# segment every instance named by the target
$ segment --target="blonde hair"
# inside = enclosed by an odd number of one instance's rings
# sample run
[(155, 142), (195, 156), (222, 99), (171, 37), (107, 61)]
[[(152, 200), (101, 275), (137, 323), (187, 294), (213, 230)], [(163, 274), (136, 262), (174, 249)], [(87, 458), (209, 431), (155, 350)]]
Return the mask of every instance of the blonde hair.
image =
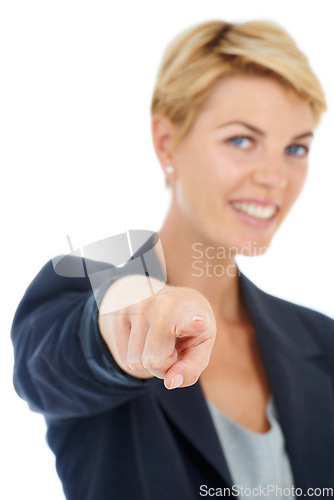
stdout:
[(218, 20), (201, 23), (186, 29), (173, 39), (165, 50), (158, 72), (151, 104), (151, 115), (165, 115), (175, 124), (179, 125), (178, 130), (170, 144), (169, 150), (173, 149), (189, 130), (203, 104), (209, 96), (218, 80), (232, 74), (271, 76), (296, 93), (310, 104), (315, 128), (320, 123), (321, 115), (327, 108), (325, 97), (321, 84), (311, 68), (307, 57), (298, 47), (293, 38), (280, 26), (272, 21), (252, 21), (239, 24), (233, 24)]

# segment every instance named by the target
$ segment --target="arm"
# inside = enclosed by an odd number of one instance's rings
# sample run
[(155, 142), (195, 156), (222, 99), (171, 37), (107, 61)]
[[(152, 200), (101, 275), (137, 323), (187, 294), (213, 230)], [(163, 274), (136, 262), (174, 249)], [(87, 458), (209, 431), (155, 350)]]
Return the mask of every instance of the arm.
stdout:
[(120, 404), (149, 390), (154, 381), (135, 378), (121, 370), (115, 362), (99, 332), (98, 323), (98, 308), (88, 278), (65, 278), (55, 274), (51, 260), (43, 268), (28, 288), (15, 314), (12, 329), (12, 338), (15, 356), (14, 385), (19, 395), (27, 401), (31, 409), (43, 413), (46, 418), (66, 418), (80, 416), (86, 416), (104, 411)]
[[(207, 300), (196, 290), (180, 287), (163, 286), (159, 291), (148, 297), (145, 290), (146, 276), (131, 275), (131, 264), (122, 270), (122, 275), (115, 275), (101, 286), (98, 295), (98, 303), (106, 312), (99, 316), (98, 309), (88, 278), (66, 278), (57, 276), (50, 261), (39, 273), (28, 289), (15, 315), (12, 331), (15, 357), (14, 385), (19, 395), (28, 401), (31, 409), (41, 412), (47, 419), (58, 418), (84, 417), (108, 410), (150, 390), (157, 378), (164, 379), (167, 388), (177, 387), (174, 381), (182, 379), (178, 385), (185, 387), (194, 384), (208, 363), (216, 332), (214, 315)], [(127, 306), (117, 310), (109, 304), (126, 303), (131, 292), (137, 297)]]

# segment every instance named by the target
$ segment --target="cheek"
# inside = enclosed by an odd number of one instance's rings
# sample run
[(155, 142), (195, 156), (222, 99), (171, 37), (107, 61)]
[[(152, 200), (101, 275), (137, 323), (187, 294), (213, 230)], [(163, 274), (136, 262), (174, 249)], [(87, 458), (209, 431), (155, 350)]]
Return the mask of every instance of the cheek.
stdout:
[(188, 194), (187, 196), (195, 195), (203, 197), (207, 197), (217, 184), (219, 182), (217, 176), (220, 169), (216, 169), (213, 163), (207, 155), (203, 155), (200, 151), (193, 150), (190, 154), (180, 159), (179, 164), (179, 177), (178, 179), (181, 191)]
[(201, 149), (196, 145), (179, 152), (177, 159), (179, 175), (177, 193), (180, 202), (182, 197), (184, 201), (191, 202), (195, 200), (199, 204), (206, 207), (206, 210), (214, 210), (220, 206), (225, 199), (229, 197), (232, 192), (242, 184), (247, 176), (247, 166), (223, 153), (217, 148), (207, 147), (204, 143)]
[(176, 184), (176, 197), (178, 205), (185, 214), (192, 219), (195, 218), (199, 224), (210, 221), (214, 215), (221, 212), (222, 202), (224, 195), (225, 188), (224, 183), (224, 177), (218, 170), (214, 169), (212, 163), (208, 162), (208, 158), (192, 158), (191, 162), (182, 164), (182, 171), (178, 177)]

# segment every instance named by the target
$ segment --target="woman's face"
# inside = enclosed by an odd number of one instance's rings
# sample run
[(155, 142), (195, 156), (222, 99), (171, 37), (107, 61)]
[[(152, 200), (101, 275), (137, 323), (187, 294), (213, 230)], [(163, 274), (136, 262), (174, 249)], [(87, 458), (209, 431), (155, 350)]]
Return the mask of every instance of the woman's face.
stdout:
[(313, 129), (311, 108), (308, 103), (283, 87), (270, 77), (242, 76), (230, 76), (219, 82), (197, 117), (189, 132), (173, 151), (171, 160), (175, 170), (173, 186), (173, 208), (182, 222), (187, 224), (199, 241), (213, 245), (236, 249), (236, 253), (255, 254), (263, 253), (299, 195), (305, 182), (308, 168), (308, 151), (311, 142)]

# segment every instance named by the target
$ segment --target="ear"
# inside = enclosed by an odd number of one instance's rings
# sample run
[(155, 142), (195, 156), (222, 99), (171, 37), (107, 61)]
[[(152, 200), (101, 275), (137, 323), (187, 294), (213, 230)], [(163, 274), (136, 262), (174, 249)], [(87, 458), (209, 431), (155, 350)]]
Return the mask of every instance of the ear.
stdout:
[(151, 125), (151, 129), (154, 148), (162, 169), (166, 174), (166, 166), (173, 166), (173, 157), (172, 152), (168, 152), (168, 147), (176, 131), (177, 127), (168, 117), (161, 115), (155, 115), (152, 119)]

